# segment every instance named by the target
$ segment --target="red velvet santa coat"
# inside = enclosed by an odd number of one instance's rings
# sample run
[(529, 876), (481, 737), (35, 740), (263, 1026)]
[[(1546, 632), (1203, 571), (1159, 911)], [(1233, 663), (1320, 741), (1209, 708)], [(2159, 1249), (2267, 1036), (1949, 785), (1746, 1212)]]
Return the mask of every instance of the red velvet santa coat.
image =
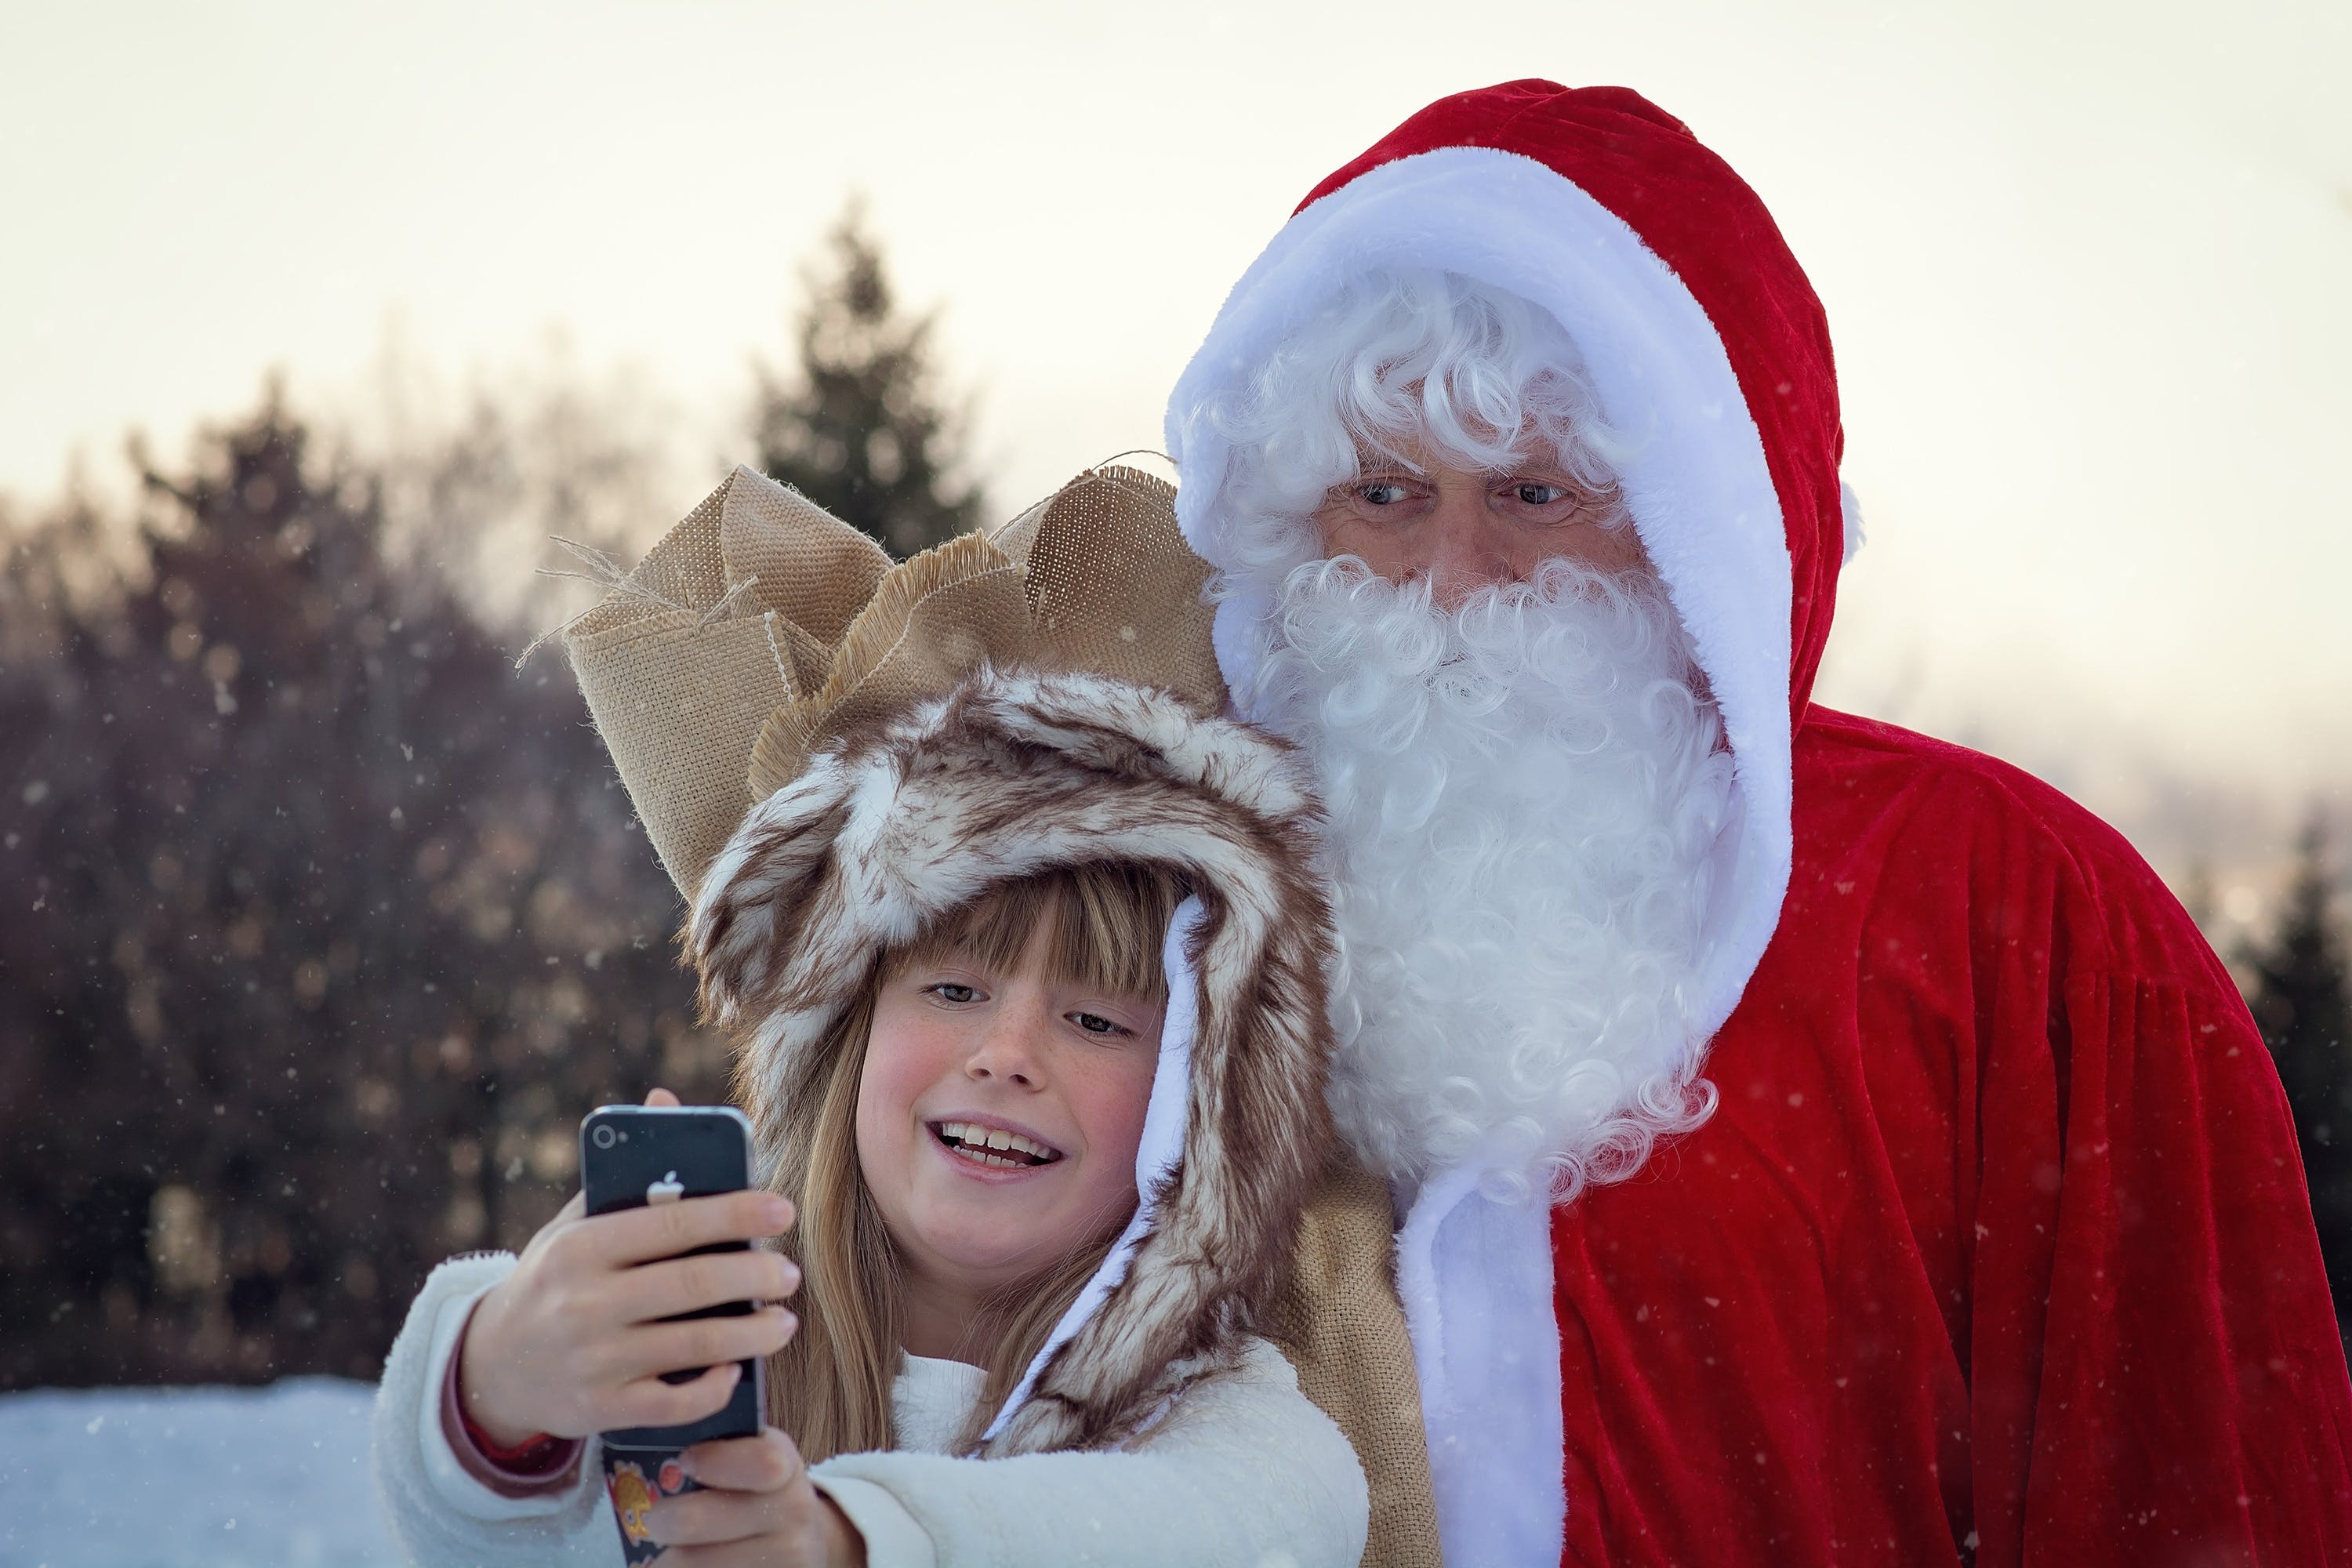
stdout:
[[(1223, 452), (1200, 411), (1307, 310), (1335, 269), (1380, 262), (1446, 267), (1537, 299), (1578, 338), (1613, 424), (1647, 437), (1627, 495), (1722, 707), (1746, 815), (1725, 855), (1702, 1023), (1689, 1065), (1718, 1086), (1720, 1108), (1699, 1131), (1664, 1144), (1638, 1174), (1551, 1211), (1548, 1339), (1557, 1340), (1560, 1486), (1533, 1534), (1480, 1536), (1432, 1437), (1450, 1552), (1528, 1556), (1528, 1541), (1562, 1539), (1566, 1563), (2317, 1563), (2352, 1561), (2352, 1391), (2327, 1298), (2293, 1131), (2272, 1064), (2230, 979), (2179, 905), (2120, 837), (2047, 786), (1985, 756), (1809, 703), (1853, 518), (1836, 477), (1842, 442), (1831, 350), (1820, 304), (1757, 196), (1679, 123), (1630, 91), (1520, 81), (1439, 101), (1320, 185), (1237, 288), (1170, 409), (1188, 535), (1217, 560)], [(1221, 609), (1220, 655), (1245, 658), (1234, 623), (1265, 608), (1242, 600)]]

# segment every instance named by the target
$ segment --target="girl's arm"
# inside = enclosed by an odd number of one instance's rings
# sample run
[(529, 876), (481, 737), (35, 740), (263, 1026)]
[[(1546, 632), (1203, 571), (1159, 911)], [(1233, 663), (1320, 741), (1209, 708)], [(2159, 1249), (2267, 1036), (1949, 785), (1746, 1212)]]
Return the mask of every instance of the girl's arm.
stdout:
[(1034, 1568), (1037, 1563), (1185, 1565), (1288, 1561), (1306, 1568), (1356, 1568), (1369, 1528), (1366, 1485), (1353, 1451), (1336, 1426), (1299, 1392), (1291, 1367), (1270, 1343), (1252, 1341), (1236, 1369), (1190, 1389), (1161, 1422), (1125, 1450), (1041, 1455), (983, 1462), (907, 1452), (838, 1456), (814, 1468), (813, 1479), (863, 1533), (874, 1568)]
[(507, 1495), (480, 1480), (459, 1458), (443, 1425), (445, 1393), (462, 1332), (479, 1299), (516, 1268), (512, 1254), (465, 1257), (443, 1264), (427, 1279), (386, 1361), (374, 1413), (373, 1463), (379, 1494), (405, 1556), (418, 1564), (478, 1563), (487, 1568), (555, 1563), (617, 1568), (622, 1562), (618, 1533), (596, 1476), (601, 1472), (592, 1451), (583, 1455), (566, 1483), (522, 1496)]
[[(789, 1203), (764, 1192), (734, 1192), (590, 1217), (579, 1194), (535, 1236), (522, 1255), (478, 1255), (447, 1262), (428, 1278), (387, 1360), (375, 1411), (374, 1470), (395, 1533), (411, 1560), (423, 1563), (621, 1563), (618, 1531), (606, 1502), (592, 1435), (613, 1427), (679, 1425), (712, 1413), (734, 1388), (740, 1360), (771, 1354), (788, 1340), (796, 1320), (774, 1301), (798, 1288), (797, 1267), (770, 1250), (694, 1257), (707, 1244), (772, 1237), (792, 1220)], [(503, 1475), (458, 1426), (478, 1427), (490, 1443), (538, 1445), (537, 1436), (576, 1439), (546, 1479)], [(680, 1315), (738, 1299), (765, 1303), (748, 1315), (684, 1321)], [(661, 1374), (689, 1366), (704, 1369), (685, 1383), (667, 1384)], [(677, 1105), (675, 1097), (656, 1089), (646, 1103)]]

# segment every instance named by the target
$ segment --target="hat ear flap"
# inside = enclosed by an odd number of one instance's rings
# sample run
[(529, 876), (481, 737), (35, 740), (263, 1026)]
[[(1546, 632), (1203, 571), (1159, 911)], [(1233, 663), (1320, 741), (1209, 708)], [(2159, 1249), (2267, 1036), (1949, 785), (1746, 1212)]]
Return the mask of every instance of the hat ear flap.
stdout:
[(794, 988), (794, 958), (806, 945), (801, 939), (818, 908), (841, 901), (833, 848), (849, 817), (850, 772), (833, 758), (823, 758), (790, 785), (756, 805), (706, 873), (683, 937), (688, 955), (700, 974), (700, 1004), (707, 1021), (732, 1025), (749, 1011), (767, 1011)]

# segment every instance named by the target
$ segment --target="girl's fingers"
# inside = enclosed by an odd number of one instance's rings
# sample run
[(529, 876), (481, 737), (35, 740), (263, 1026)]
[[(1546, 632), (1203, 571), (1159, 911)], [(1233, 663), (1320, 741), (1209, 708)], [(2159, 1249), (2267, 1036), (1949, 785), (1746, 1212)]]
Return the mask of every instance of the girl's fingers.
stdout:
[(614, 1345), (604, 1366), (609, 1374), (624, 1381), (747, 1359), (762, 1358), (782, 1348), (797, 1327), (797, 1318), (786, 1309), (768, 1306), (749, 1314), (640, 1324), (627, 1331)]
[(796, 1568), (802, 1563), (817, 1560), (801, 1556), (783, 1559), (776, 1554), (774, 1535), (760, 1536), (712, 1545), (686, 1545), (665, 1547), (657, 1561), (663, 1568), (778, 1568), (787, 1562)]
[(602, 1428), (682, 1426), (706, 1418), (725, 1406), (741, 1375), (736, 1361), (730, 1360), (709, 1367), (698, 1376), (683, 1384), (667, 1384), (656, 1375), (643, 1376), (624, 1385), (612, 1397), (607, 1415), (599, 1422)]
[(780, 1234), (792, 1224), (793, 1205), (779, 1194), (746, 1190), (635, 1208), (599, 1216), (578, 1232), (597, 1261), (607, 1267), (627, 1267), (669, 1258), (718, 1243), (753, 1240)]
[(814, 1491), (803, 1479), (793, 1484), (760, 1492), (709, 1488), (658, 1500), (647, 1518), (656, 1540), (665, 1546), (721, 1544), (782, 1533), (806, 1523), (805, 1513), (814, 1504)]
[(803, 1475), (806, 1468), (803, 1457), (788, 1435), (774, 1426), (766, 1426), (755, 1436), (703, 1442), (687, 1449), (681, 1458), (687, 1474), (703, 1487), (740, 1492), (768, 1492), (781, 1490)]
[(774, 1301), (793, 1295), (800, 1285), (800, 1270), (790, 1259), (762, 1248), (745, 1252), (709, 1253), (645, 1265), (623, 1272), (614, 1283), (613, 1307), (624, 1322), (646, 1323), (733, 1301)]
[(527, 1258), (541, 1257), (564, 1237), (575, 1225), (585, 1217), (585, 1191), (575, 1191), (572, 1197), (533, 1237), (524, 1250)]
[(673, 1092), (664, 1088), (655, 1088), (649, 1091), (644, 1102), (645, 1106), (656, 1108), (678, 1108), (681, 1103), (677, 1096)]

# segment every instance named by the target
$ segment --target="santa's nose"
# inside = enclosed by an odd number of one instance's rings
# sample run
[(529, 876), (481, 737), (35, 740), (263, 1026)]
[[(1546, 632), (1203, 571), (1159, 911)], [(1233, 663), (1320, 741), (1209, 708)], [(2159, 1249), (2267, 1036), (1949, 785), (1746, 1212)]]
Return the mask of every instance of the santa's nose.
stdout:
[(1427, 578), (1434, 605), (1449, 612), (1478, 590), (1519, 580), (1510, 540), (1498, 527), (1485, 503), (1484, 491), (1449, 489), (1442, 492), (1420, 532), (1427, 552), (1412, 574)]

